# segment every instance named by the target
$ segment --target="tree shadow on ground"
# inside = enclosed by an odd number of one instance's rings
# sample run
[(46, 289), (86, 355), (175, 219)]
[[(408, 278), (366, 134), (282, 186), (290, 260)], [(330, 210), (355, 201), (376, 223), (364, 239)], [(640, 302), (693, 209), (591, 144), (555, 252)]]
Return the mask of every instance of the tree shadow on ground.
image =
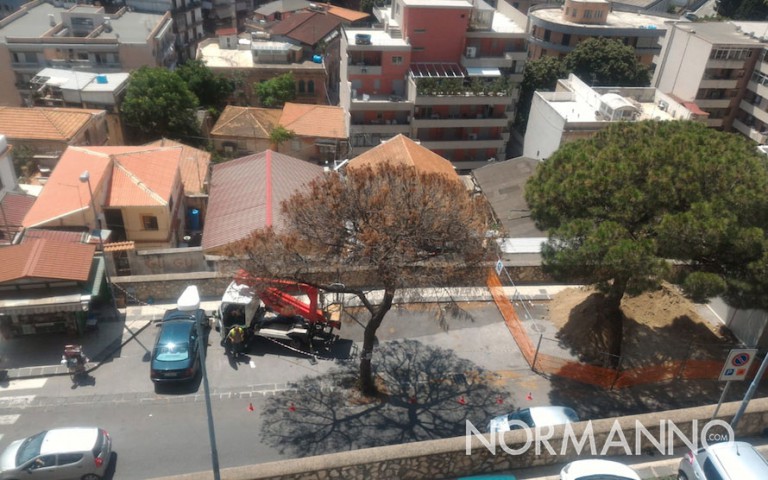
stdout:
[[(628, 314), (623, 320), (623, 341), (621, 347), (621, 366), (623, 370), (634, 368), (649, 367), (675, 361), (725, 359), (729, 349), (740, 343), (726, 328), (717, 333), (709, 326), (701, 321), (695, 321), (690, 315), (684, 314), (675, 317), (662, 326), (647, 325), (641, 317), (637, 319)], [(568, 315), (568, 320), (559, 331), (557, 335), (561, 347), (566, 348), (583, 363), (601, 366), (611, 366), (618, 362), (611, 362), (609, 343), (609, 322), (617, 321), (605, 315), (604, 296), (598, 293), (593, 293), (573, 308)]]
[(361, 398), (356, 389), (357, 365), (351, 362), (324, 376), (305, 379), (295, 386), (298, 390), (270, 397), (263, 412), (262, 439), (281, 452), (301, 457), (364, 448), (465, 435), (467, 419), (482, 431), (492, 415), (498, 413), (499, 403), (506, 401), (506, 393), (492, 385), (489, 374), (468, 360), (457, 357), (451, 350), (439, 349), (411, 339), (383, 343), (374, 354), (377, 381), (381, 394), (376, 398)]
[[(553, 405), (564, 405), (574, 409), (582, 420), (605, 418), (678, 409), (706, 405), (717, 405), (725, 383), (714, 380), (678, 380), (611, 390), (593, 386), (553, 375), (549, 377), (550, 385), (549, 402)], [(748, 387), (748, 382), (733, 382), (724, 401), (736, 401), (742, 399)], [(756, 396), (768, 396), (768, 385), (759, 388)]]

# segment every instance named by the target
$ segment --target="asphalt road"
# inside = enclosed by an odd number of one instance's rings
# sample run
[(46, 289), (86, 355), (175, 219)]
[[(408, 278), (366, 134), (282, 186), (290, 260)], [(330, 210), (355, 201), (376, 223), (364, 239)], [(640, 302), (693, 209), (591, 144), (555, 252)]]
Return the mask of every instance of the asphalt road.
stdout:
[[(223, 353), (216, 330), (211, 330), (206, 363), (209, 377), (219, 459), (222, 468), (372, 446), (462, 435), (466, 418), (481, 425), (501, 410), (512, 408), (499, 400), (508, 401), (508, 394), (502, 387), (478, 385), (464, 377), (467, 371), (488, 372), (498, 369), (526, 368), (495, 306), (491, 303), (463, 304), (460, 310), (418, 308), (392, 310), (379, 332), (380, 347), (374, 361), (380, 372), (394, 387), (389, 391), (391, 401), (385, 406), (348, 406), (339, 389), (354, 374), (357, 366), (356, 352), (364, 329), (352, 316), (343, 324), (340, 340), (316, 361), (264, 339), (255, 342), (245, 359), (235, 363)], [(211, 459), (202, 383), (166, 387), (156, 391), (149, 379), (149, 357), (157, 327), (149, 326), (94, 372), (89, 380), (75, 388), (68, 377), (19, 380), (0, 386), (0, 450), (13, 440), (50, 428), (94, 424), (111, 433), (115, 455), (114, 479), (139, 479), (210, 469)]]

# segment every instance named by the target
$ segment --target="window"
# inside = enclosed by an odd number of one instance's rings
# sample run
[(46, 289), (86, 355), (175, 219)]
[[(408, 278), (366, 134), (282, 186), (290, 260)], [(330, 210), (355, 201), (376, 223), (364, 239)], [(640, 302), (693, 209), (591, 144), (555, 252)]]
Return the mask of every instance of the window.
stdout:
[(294, 138), (291, 142), (293, 151), (297, 152), (301, 150), (301, 141), (298, 139)]
[(578, 9), (574, 8), (572, 13), (574, 18), (578, 16)]
[(83, 458), (83, 453), (68, 453), (64, 454), (58, 454), (58, 466), (74, 464), (79, 461)]
[(428, 31), (425, 29), (414, 29), (414, 33), (425, 33)]
[(548, 42), (549, 40), (550, 42), (551, 32), (550, 30), (546, 30), (544, 34), (544, 36), (543, 40)]
[(587, 19), (591, 19), (592, 17), (592, 11), (590, 10), (585, 10), (584, 13), (583, 18)]
[(603, 11), (601, 10), (597, 10), (595, 13), (595, 18), (599, 19), (602, 18), (603, 14)]
[(403, 57), (401, 56), (393, 56), (392, 59), (392, 64), (397, 65), (401, 65), (403, 62)]
[(141, 220), (142, 218), (143, 229), (150, 231), (156, 231), (159, 229), (157, 217), (148, 215), (142, 215)]
[(706, 479), (711, 480), (723, 480), (722, 477), (714, 466), (710, 458), (707, 458), (704, 463), (702, 468)]
[(313, 80), (309, 80), (307, 84), (307, 89), (309, 94), (314, 94), (315, 90), (315, 84)]
[(303, 79), (298, 81), (298, 92), (304, 94), (306, 89), (305, 82)]
[(571, 34), (563, 34), (561, 44), (562, 45), (568, 46), (570, 44), (571, 38)]

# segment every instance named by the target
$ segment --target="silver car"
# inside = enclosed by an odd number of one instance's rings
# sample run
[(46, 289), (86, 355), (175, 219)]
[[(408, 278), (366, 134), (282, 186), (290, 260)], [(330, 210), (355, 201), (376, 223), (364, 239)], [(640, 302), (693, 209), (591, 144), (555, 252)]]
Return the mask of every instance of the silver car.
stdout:
[(0, 480), (21, 479), (49, 479), (64, 480), (68, 479), (89, 480), (98, 480), (103, 477), (109, 465), (111, 453), (111, 439), (106, 431), (95, 427), (84, 428), (63, 428), (44, 431), (22, 440), (17, 440), (11, 443), (0, 456)]
[(679, 480), (763, 480), (768, 479), (768, 462), (747, 442), (729, 442), (716, 444), (700, 449), (695, 452), (689, 451), (681, 461), (679, 467), (678, 476)]
[[(520, 409), (512, 413), (498, 416), (491, 419), (488, 429), (491, 433), (498, 432), (504, 432), (513, 429), (523, 428), (517, 422), (521, 422), (531, 428), (560, 425), (579, 421), (578, 415), (571, 408), (559, 406), (540, 406)], [(511, 424), (512, 421), (517, 421)]]

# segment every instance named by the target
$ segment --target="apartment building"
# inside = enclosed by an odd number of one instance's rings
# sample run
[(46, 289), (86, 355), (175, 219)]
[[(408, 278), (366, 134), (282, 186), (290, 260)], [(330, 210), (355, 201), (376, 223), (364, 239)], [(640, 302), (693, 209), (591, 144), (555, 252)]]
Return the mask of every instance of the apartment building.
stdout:
[(233, 102), (243, 106), (257, 105), (258, 101), (253, 90), (253, 84), (290, 72), (293, 74), (297, 88), (295, 101), (302, 103), (327, 104), (327, 74), (325, 62), (321, 56), (307, 58), (301, 46), (287, 41), (251, 40), (247, 34), (238, 35), (235, 28), (218, 31), (220, 35), (216, 38), (203, 40), (198, 47), (197, 58), (215, 72), (234, 78), (241, 82), (240, 97)]
[(125, 6), (134, 11), (159, 14), (170, 12), (173, 22), (173, 31), (176, 38), (175, 48), (179, 57), (179, 62), (195, 58), (198, 41), (202, 39), (204, 35), (203, 25), (202, 0), (125, 0)]
[(351, 154), (356, 155), (380, 144), (382, 140), (403, 134), (452, 162), (458, 169), (467, 170), (483, 164), (490, 159), (505, 158), (510, 122), (513, 118), (526, 58), (525, 16), (511, 7), (509, 14), (499, 12), (481, 0), (394, 0), (390, 5), (374, 8), (374, 13), (380, 24), (372, 28), (344, 28), (341, 41), (340, 104), (348, 112)]
[(676, 23), (670, 31), (652, 83), (656, 88), (685, 100), (694, 102), (709, 115), (708, 126), (728, 131), (738, 131), (761, 144), (768, 143), (768, 22), (730, 22)]
[(106, 14), (103, 7), (78, 5), (69, 8), (36, 0), (25, 5), (18, 11), (0, 21), (0, 105), (13, 106), (31, 104), (29, 82), (43, 68), (61, 68), (80, 71), (106, 73), (129, 71), (146, 65), (172, 67), (176, 64), (172, 20), (168, 12), (162, 15), (133, 12), (122, 9), (114, 14)]
[(537, 91), (534, 95), (525, 136), (523, 157), (541, 160), (546, 159), (562, 145), (568, 142), (589, 137), (614, 122), (652, 120), (666, 121), (671, 120), (689, 120), (706, 122), (707, 116), (695, 103), (682, 101), (671, 95), (665, 94), (652, 87), (591, 87), (574, 74), (570, 74), (568, 78), (559, 80), (554, 92), (543, 92)]
[(596, 37), (616, 39), (634, 48), (641, 63), (652, 67), (654, 61), (654, 57), (660, 53), (662, 40), (668, 28), (667, 23), (673, 20), (667, 16), (613, 10), (612, 3), (606, 0), (566, 0), (564, 4), (546, 4), (531, 6), (528, 15), (528, 24), (529, 60), (535, 60), (544, 56), (553, 56), (562, 58), (575, 48), (578, 43), (586, 39)]

